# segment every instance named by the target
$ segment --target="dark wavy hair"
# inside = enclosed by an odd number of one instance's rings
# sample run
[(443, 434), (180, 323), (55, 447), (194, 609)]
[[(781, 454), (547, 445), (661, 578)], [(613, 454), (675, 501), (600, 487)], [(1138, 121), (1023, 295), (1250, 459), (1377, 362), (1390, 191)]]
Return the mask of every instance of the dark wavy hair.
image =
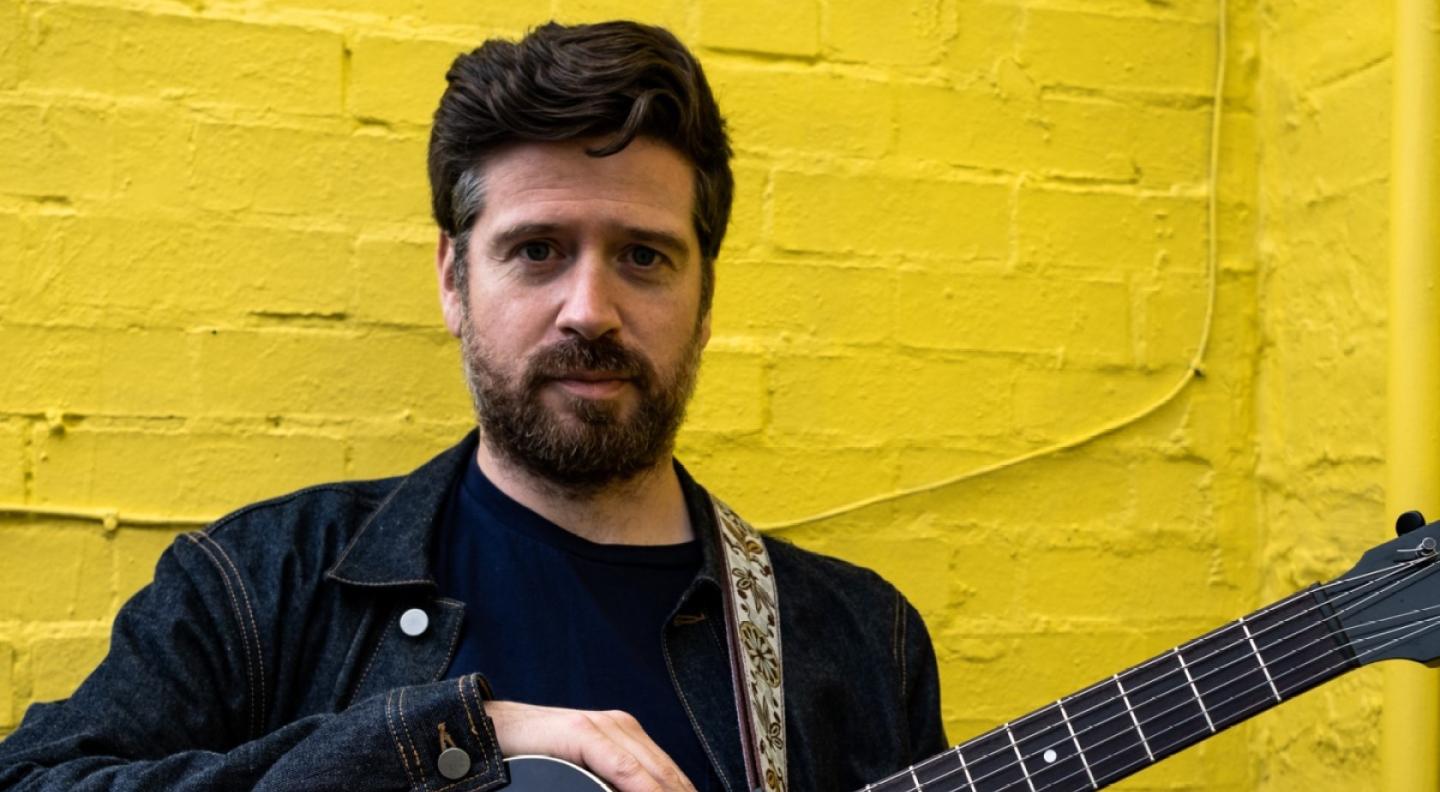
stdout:
[(434, 219), (455, 244), (457, 285), (465, 285), (464, 256), (473, 224), (482, 209), (484, 194), (482, 166), (488, 154), (509, 143), (598, 139), (586, 153), (600, 158), (620, 151), (638, 136), (647, 136), (669, 144), (694, 165), (694, 222), (702, 259), (701, 312), (709, 310), (714, 288), (714, 265), (728, 224), (734, 189), (730, 161), (732, 155), (723, 119), (698, 61), (673, 34), (661, 28), (623, 20), (568, 27), (552, 22), (534, 29), (518, 42), (492, 38), (472, 52), (458, 56), (446, 74), (448, 85), (436, 112), (429, 144), (428, 165)]

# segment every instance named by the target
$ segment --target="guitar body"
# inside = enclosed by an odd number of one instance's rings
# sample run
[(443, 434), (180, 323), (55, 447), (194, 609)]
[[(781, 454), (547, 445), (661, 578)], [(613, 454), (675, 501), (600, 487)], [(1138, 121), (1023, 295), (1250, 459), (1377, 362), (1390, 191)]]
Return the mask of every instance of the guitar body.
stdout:
[(614, 792), (598, 778), (584, 769), (563, 760), (540, 756), (518, 756), (505, 760), (509, 771), (510, 783), (501, 789), (507, 792)]

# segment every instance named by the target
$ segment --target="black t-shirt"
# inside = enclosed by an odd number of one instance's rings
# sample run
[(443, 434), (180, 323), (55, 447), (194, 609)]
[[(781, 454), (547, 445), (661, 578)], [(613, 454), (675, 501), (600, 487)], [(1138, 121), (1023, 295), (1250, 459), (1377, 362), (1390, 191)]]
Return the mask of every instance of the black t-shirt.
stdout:
[(472, 456), (465, 475), (455, 489), (432, 552), (440, 595), (461, 601), (466, 607), (462, 638), (447, 675), (453, 677), (477, 671), (484, 673), (497, 699), (579, 709), (617, 709), (631, 713), (701, 791), (721, 789), (674, 687), (662, 650), (664, 625), (699, 570), (702, 554), (697, 540), (678, 545), (644, 546), (596, 544), (570, 533), (505, 495), (485, 477)]

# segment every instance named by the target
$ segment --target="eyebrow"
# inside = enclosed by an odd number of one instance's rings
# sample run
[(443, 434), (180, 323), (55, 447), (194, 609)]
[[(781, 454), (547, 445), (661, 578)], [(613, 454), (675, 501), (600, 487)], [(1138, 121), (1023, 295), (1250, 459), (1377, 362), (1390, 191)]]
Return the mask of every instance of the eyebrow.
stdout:
[[(618, 228), (626, 235), (639, 242), (669, 249), (673, 253), (688, 255), (692, 251), (685, 238), (672, 232), (651, 228), (625, 225)], [(506, 247), (528, 237), (554, 234), (561, 230), (562, 226), (551, 223), (521, 223), (509, 227), (497, 233), (492, 239), (492, 246)]]

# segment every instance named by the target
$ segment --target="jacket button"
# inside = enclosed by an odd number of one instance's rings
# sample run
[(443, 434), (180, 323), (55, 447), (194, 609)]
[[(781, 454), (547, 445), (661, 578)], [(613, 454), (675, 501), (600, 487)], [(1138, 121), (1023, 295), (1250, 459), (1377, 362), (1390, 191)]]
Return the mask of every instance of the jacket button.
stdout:
[(428, 613), (418, 608), (412, 608), (405, 611), (400, 618), (400, 629), (406, 636), (417, 637), (421, 635), (428, 629), (429, 623)]
[(471, 767), (471, 759), (463, 749), (456, 747), (450, 747), (441, 752), (437, 761), (438, 770), (442, 776), (449, 780), (457, 780), (464, 777), (469, 771)]

